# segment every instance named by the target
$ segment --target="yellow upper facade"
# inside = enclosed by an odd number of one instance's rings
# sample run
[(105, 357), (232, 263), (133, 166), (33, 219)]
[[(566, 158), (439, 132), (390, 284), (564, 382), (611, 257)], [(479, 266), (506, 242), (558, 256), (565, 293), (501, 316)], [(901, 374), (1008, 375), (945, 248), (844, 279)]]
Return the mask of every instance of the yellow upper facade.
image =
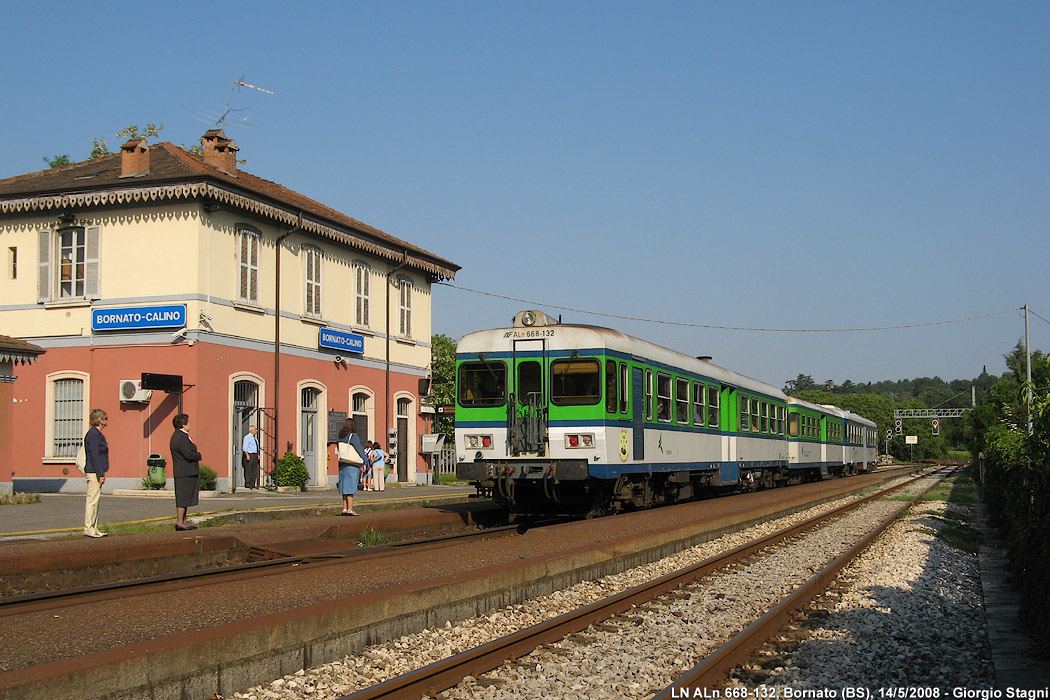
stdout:
[(235, 339), (240, 343), (273, 343), (279, 331), (281, 345), (328, 353), (319, 341), (322, 332), (355, 336), (344, 357), (379, 360), (390, 350), (392, 363), (421, 367), (430, 364), (431, 282), (453, 276), (459, 267), (428, 252), (361, 223), (280, 186), (244, 173), (220, 154), (196, 156), (166, 143), (149, 148), (131, 141), (119, 155), (0, 181), (0, 242), (7, 257), (5, 274), (0, 279), (0, 302), (6, 335), (44, 340), (93, 335), (93, 312), (109, 309), (185, 306), (185, 338), (196, 341)]

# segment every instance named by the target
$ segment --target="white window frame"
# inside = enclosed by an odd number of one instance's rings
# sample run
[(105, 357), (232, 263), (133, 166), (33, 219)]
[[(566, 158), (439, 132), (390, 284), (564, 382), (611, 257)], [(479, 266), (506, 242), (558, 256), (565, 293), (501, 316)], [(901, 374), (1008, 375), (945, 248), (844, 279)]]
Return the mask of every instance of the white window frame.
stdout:
[(398, 279), (399, 293), (399, 312), (398, 335), (404, 338), (412, 338), (412, 295), (413, 285), (411, 280), (402, 277)]
[(261, 235), (258, 231), (241, 224), (238, 228), (238, 273), (237, 278), (238, 282), (237, 299), (242, 303), (252, 305), (259, 305), (259, 246)]
[(693, 383), (692, 388), (693, 406), (693, 421), (694, 425), (703, 426), (706, 424), (706, 403), (705, 403), (707, 388), (705, 384), (697, 381)]
[[(38, 230), (38, 303), (46, 304), (53, 303), (57, 305), (88, 302), (100, 298), (100, 226), (73, 225)], [(81, 240), (64, 247), (61, 240), (67, 235), (73, 236), (79, 235)], [(61, 263), (61, 256), (67, 247), (73, 254), (66, 266)], [(65, 272), (68, 279), (62, 279)]]
[(365, 329), (370, 327), (370, 291), (371, 267), (362, 261), (354, 261), (354, 287), (355, 291), (354, 324)]
[[(88, 423), (90, 388), (90, 375), (83, 372), (68, 370), (47, 374), (45, 394), (46, 409), (43, 462), (48, 463), (74, 463), (76, 453), (83, 442), (83, 438), (88, 428)], [(77, 433), (77, 437), (69, 443), (64, 451), (71, 454), (58, 454), (61, 450), (56, 449), (56, 441), (64, 436), (57, 435), (56, 426), (59, 411), (56, 411), (56, 386), (58, 381), (75, 380), (81, 382), (80, 407), (80, 426), (72, 432)], [(71, 419), (77, 416), (65, 416)]]
[(304, 276), (304, 315), (313, 318), (320, 318), (322, 314), (322, 276), (323, 254), (319, 247), (304, 245), (302, 249), (304, 253), (304, 263), (305, 267)]

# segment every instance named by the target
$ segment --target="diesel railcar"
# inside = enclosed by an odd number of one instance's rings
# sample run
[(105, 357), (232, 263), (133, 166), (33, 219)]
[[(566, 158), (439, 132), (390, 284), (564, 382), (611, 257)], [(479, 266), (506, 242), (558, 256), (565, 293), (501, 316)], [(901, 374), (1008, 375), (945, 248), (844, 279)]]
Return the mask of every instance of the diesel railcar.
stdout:
[(855, 473), (873, 467), (876, 458), (875, 423), (833, 406), (822, 406), (795, 400), (778, 388), (713, 364), (710, 357), (694, 358), (611, 329), (561, 323), (537, 310), (516, 313), (512, 327), (469, 333), (458, 342), (456, 361), (456, 473), (514, 514), (594, 515), (679, 501), (721, 491), (754, 490)]

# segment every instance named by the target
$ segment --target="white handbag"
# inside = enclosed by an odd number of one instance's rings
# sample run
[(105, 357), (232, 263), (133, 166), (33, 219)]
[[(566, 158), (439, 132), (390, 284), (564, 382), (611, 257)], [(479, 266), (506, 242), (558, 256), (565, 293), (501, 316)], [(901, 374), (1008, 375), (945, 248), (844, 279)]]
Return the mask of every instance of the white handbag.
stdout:
[(348, 463), (354, 466), (363, 466), (364, 460), (353, 445), (349, 442), (339, 442), (338, 447), (339, 461)]

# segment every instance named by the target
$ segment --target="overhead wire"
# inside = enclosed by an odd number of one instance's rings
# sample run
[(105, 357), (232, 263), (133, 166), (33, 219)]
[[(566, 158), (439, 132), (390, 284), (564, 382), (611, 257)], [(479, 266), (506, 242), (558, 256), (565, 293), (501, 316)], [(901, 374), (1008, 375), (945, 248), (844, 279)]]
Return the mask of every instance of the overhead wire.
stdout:
[(844, 328), (827, 328), (823, 329), (746, 327), (696, 323), (643, 318), (639, 317), (601, 312), (513, 297), (469, 288), (441, 281), (434, 284), (450, 287), (462, 291), (541, 307), (610, 318), (664, 325), (721, 330), (786, 333), (834, 333), (880, 331), (937, 326), (965, 322), (1012, 313), (1024, 308), (1013, 308), (995, 312), (948, 320), (887, 326)]

